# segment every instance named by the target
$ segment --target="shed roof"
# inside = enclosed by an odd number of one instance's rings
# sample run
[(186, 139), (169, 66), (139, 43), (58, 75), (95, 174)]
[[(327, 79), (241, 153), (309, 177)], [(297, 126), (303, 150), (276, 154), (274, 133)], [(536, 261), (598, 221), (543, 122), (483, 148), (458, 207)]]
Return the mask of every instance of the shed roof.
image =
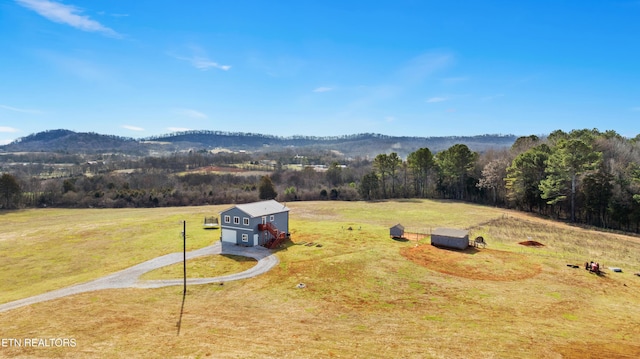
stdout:
[(469, 235), (469, 231), (465, 230), (456, 229), (448, 228), (437, 228), (433, 230), (432, 235), (437, 235), (450, 237), (457, 238), (463, 238)]
[[(271, 214), (284, 212), (288, 212), (289, 208), (282, 204), (274, 200), (266, 200), (268, 201), (263, 201), (245, 204), (240, 204), (231, 208), (236, 208), (248, 214), (252, 217), (258, 217)], [(226, 211), (230, 209), (224, 210)]]
[(401, 225), (401, 224), (397, 224), (393, 226), (392, 225), (391, 229), (396, 228), (402, 230), (406, 229), (404, 228), (405, 227)]

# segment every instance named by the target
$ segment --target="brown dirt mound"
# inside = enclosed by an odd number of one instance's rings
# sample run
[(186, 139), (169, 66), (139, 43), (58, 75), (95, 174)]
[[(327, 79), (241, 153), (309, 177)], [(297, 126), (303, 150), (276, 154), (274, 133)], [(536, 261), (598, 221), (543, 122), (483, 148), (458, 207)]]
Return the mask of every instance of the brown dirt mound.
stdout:
[(462, 251), (451, 250), (439, 248), (429, 245), (420, 245), (422, 246), (402, 248), (401, 254), (408, 259), (418, 264), (439, 272), (464, 278), (473, 279), (499, 281), (512, 281), (530, 278), (540, 273), (541, 267), (538, 263), (532, 262), (530, 258), (522, 254), (488, 249), (478, 250), (472, 248)]
[(540, 243), (540, 242), (528, 240), (528, 241), (519, 242), (520, 246), (521, 245), (532, 247), (544, 247), (544, 244)]

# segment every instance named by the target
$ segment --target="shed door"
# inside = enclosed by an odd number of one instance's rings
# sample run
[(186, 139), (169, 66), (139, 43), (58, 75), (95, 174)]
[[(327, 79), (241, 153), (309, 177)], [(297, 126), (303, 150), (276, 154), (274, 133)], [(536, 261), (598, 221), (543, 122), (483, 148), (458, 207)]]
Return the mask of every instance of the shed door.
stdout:
[(236, 230), (230, 229), (224, 229), (223, 227), (222, 232), (222, 241), (225, 242), (234, 243), (234, 245), (237, 241), (236, 236)]

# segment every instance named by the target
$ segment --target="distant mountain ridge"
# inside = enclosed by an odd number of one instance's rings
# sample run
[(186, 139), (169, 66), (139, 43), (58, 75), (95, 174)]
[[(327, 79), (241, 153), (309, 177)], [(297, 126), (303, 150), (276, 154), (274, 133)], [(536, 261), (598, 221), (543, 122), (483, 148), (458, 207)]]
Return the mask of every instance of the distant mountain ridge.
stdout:
[(433, 152), (444, 150), (458, 143), (464, 144), (474, 151), (480, 152), (491, 149), (509, 148), (516, 140), (516, 135), (496, 135), (428, 137), (392, 136), (368, 133), (339, 136), (292, 136), (286, 137), (263, 134), (201, 130), (179, 132), (137, 139), (89, 132), (77, 132), (61, 129), (57, 129), (32, 134), (0, 147), (0, 151), (11, 152), (59, 152), (92, 154), (99, 153), (125, 153), (139, 155), (190, 150), (209, 150), (217, 148), (224, 148), (237, 151), (269, 151), (289, 148), (300, 149), (335, 150), (347, 156), (374, 156), (381, 153), (396, 152), (402, 157), (422, 147), (427, 147)]

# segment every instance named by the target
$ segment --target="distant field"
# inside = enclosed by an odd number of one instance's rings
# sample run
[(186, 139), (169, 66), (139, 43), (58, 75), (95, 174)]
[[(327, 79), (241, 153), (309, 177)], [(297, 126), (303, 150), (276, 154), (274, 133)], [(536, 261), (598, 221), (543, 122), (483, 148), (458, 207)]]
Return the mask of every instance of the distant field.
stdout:
[[(640, 270), (640, 241), (635, 237), (594, 232), (495, 208), (443, 201), (406, 200), (374, 203), (360, 202), (290, 202), (292, 242), (277, 252), (281, 264), (261, 277), (218, 285), (190, 286), (184, 304), (181, 287), (109, 290), (87, 293), (0, 313), (1, 338), (75, 338), (75, 348), (34, 348), (0, 347), (0, 356), (67, 357), (109, 357), (314, 358), (318, 357), (357, 358), (631, 358), (640, 357), (640, 278), (633, 274)], [(201, 220), (229, 206), (188, 207), (184, 208), (83, 210), (33, 210), (0, 213), (3, 229), (0, 233), (1, 303), (102, 276), (159, 255), (181, 250), (181, 220), (187, 219), (188, 247), (194, 250), (212, 243), (219, 235), (219, 230), (203, 230)], [(472, 237), (482, 235), (489, 244), (486, 248), (453, 251), (430, 247), (428, 239), (403, 241), (389, 239), (388, 227), (401, 222), (409, 232), (429, 233), (433, 228), (444, 226), (470, 229)], [(195, 276), (246, 268), (246, 261), (204, 257), (190, 264)], [(590, 259), (605, 264), (605, 274), (599, 277), (566, 264), (580, 265)], [(149, 275), (165, 278), (180, 274), (180, 268), (167, 268)], [(544, 246), (529, 247), (518, 243), (533, 240)], [(623, 273), (612, 273), (606, 266), (622, 267)]]
[(235, 176), (262, 176), (269, 175), (273, 172), (265, 169), (265, 166), (261, 166), (245, 164), (240, 165), (235, 165), (222, 167), (220, 166), (212, 166), (204, 167), (192, 170), (185, 172), (179, 174), (183, 175), (189, 173), (214, 174), (232, 174)]

